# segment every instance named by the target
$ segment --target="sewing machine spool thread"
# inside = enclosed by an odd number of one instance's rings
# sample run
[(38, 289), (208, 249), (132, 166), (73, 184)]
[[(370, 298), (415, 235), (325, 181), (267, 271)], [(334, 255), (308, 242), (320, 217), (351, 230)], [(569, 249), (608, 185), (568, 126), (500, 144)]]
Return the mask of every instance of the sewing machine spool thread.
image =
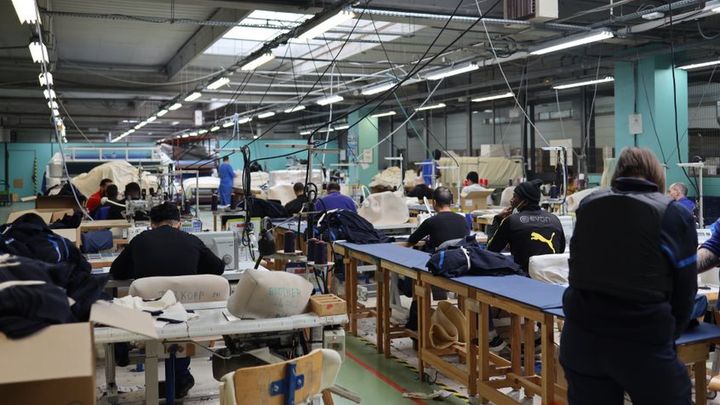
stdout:
[(316, 245), (317, 245), (318, 240), (314, 238), (308, 240), (307, 247), (307, 258), (308, 262), (315, 262)]
[(315, 255), (314, 254), (315, 263), (318, 264), (327, 264), (327, 243), (322, 241), (318, 241), (316, 244)]
[(291, 231), (287, 231), (284, 235), (284, 252), (287, 253), (295, 253), (296, 240), (296, 236), (295, 232)]

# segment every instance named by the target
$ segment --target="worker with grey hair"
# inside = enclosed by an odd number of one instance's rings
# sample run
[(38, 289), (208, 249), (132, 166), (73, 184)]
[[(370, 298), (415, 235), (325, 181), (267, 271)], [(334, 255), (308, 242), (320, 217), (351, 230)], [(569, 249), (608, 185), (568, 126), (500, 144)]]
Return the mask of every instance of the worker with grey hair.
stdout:
[(678, 202), (692, 213), (694, 213), (695, 207), (695, 203), (691, 200), (687, 198), (688, 189), (686, 185), (680, 182), (678, 182), (671, 185), (668, 190), (668, 195), (674, 200)]

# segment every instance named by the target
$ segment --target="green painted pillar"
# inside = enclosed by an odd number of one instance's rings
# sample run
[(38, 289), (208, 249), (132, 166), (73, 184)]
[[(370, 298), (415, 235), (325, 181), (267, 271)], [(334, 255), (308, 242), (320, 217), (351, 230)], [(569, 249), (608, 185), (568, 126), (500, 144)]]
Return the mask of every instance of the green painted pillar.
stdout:
[(347, 140), (348, 138), (347, 151), (348, 161), (352, 163), (366, 161), (370, 163), (353, 167), (349, 170), (351, 183), (368, 185), (375, 174), (377, 174), (379, 166), (378, 161), (378, 148), (373, 149), (369, 155), (364, 155), (365, 150), (376, 145), (379, 139), (378, 123), (378, 119), (365, 115), (369, 112), (369, 108), (363, 108), (348, 115), (348, 123), (352, 126), (348, 131)]
[[(615, 66), (615, 156), (618, 156), (622, 148), (635, 145), (653, 150), (660, 161), (667, 166), (667, 184), (680, 181), (687, 184), (687, 179), (684, 174), (682, 168), (678, 167), (678, 153), (677, 140), (679, 136), (679, 153), (682, 162), (688, 162), (688, 96), (687, 71), (675, 68), (675, 89), (674, 91), (670, 55), (662, 55), (642, 59), (635, 63), (627, 62), (618, 62)], [(634, 112), (642, 116), (642, 132), (637, 135), (630, 134), (629, 118)], [(677, 105), (677, 131), (676, 126), (674, 95)]]

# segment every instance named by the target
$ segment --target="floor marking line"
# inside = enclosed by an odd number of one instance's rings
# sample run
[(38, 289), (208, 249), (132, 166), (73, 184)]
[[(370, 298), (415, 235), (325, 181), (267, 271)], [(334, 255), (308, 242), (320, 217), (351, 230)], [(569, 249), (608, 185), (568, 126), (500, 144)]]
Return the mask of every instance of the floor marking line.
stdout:
[[(391, 387), (397, 391), (402, 393), (410, 392), (384, 375), (377, 370), (361, 360), (349, 351), (346, 351), (346, 356), (371, 373)], [(419, 405), (426, 405), (426, 402), (416, 399), (407, 399)]]

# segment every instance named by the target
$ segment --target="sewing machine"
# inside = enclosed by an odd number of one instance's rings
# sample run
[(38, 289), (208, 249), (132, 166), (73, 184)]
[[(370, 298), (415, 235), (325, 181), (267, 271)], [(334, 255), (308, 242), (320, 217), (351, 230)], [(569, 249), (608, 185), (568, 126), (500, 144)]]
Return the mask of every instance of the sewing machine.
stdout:
[(225, 263), (225, 271), (238, 269), (238, 262), (239, 242), (237, 234), (231, 231), (224, 231), (220, 232), (204, 232), (192, 233), (196, 236)]

